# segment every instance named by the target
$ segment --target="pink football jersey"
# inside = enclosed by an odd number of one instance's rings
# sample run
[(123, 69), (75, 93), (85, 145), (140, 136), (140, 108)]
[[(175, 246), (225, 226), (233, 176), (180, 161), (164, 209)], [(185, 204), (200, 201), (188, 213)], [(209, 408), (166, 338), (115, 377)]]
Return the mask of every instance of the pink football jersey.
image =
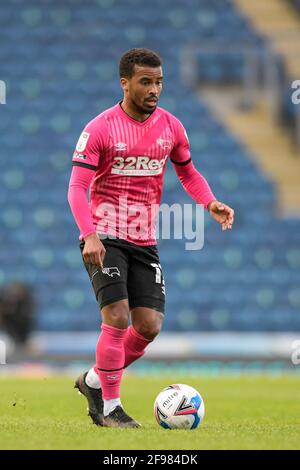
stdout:
[(156, 218), (161, 199), (164, 173), (167, 159), (170, 158), (175, 165), (185, 165), (191, 161), (188, 139), (184, 128), (180, 121), (167, 111), (159, 107), (144, 121), (140, 122), (127, 115), (119, 103), (106, 110), (87, 124), (78, 141), (73, 157), (73, 165), (87, 168), (95, 171), (90, 187), (90, 209), (93, 223), (98, 233), (112, 235), (142, 245), (151, 245), (156, 244)]

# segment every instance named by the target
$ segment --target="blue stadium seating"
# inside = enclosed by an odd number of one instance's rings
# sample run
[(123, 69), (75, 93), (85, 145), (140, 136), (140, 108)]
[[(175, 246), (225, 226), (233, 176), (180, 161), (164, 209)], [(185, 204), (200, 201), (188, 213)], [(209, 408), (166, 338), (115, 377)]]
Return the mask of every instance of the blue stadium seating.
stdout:
[[(45, 0), (42, 7), (38, 0), (12, 0), (0, 5), (0, 43), (1, 79), (8, 83), (7, 106), (1, 106), (0, 128), (2, 149), (0, 180), (1, 223), (0, 284), (16, 278), (32, 284), (37, 299), (38, 313), (36, 329), (50, 331), (76, 330), (80, 331), (98, 329), (100, 319), (93, 292), (81, 260), (78, 244), (78, 231), (69, 209), (66, 198), (73, 148), (84, 125), (94, 116), (121, 98), (117, 66), (120, 55), (131, 47), (150, 47), (162, 54), (166, 79), (161, 104), (179, 117), (186, 127), (190, 138), (194, 163), (210, 182), (216, 195), (236, 209), (236, 223), (234, 231), (222, 233), (218, 225), (206, 215), (205, 245), (201, 251), (186, 251), (183, 240), (160, 240), (161, 259), (165, 274), (167, 297), (165, 331), (207, 330), (274, 331), (300, 329), (300, 220), (275, 218), (276, 196), (271, 182), (260, 172), (247, 152), (222, 125), (212, 117), (206, 107), (180, 79), (179, 58), (182, 47), (188, 43), (212, 41), (221, 48), (223, 44), (242, 41), (264, 47), (264, 40), (255, 34), (246, 20), (237, 13), (229, 0), (153, 0), (147, 4), (134, 0), (92, 0), (88, 2), (77, 0)], [(243, 69), (241, 58), (229, 51), (226, 56), (206, 55), (205, 79), (240, 79)], [(191, 202), (181, 187), (172, 165), (167, 163), (163, 203)]]

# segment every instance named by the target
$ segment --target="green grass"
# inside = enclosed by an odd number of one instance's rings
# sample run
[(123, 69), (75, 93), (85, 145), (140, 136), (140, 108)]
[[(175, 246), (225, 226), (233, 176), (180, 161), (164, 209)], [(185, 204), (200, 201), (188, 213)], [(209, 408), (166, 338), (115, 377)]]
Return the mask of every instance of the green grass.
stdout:
[[(273, 377), (269, 376), (259, 377), (188, 377), (142, 378), (127, 375), (124, 379), (122, 386), (122, 399), (125, 409), (143, 425), (142, 429), (110, 429), (93, 426), (86, 414), (86, 403), (84, 397), (78, 395), (73, 388), (73, 379), (68, 377), (52, 377), (40, 379), (0, 378), (0, 449), (7, 449), (137, 449), (156, 450), (185, 449), (300, 449), (300, 378), (293, 376)], [(164, 387), (175, 381), (188, 384), (198, 389), (204, 398), (206, 409), (205, 419), (199, 428), (193, 431), (173, 430), (164, 430), (157, 425), (153, 416), (153, 403), (156, 395)]]

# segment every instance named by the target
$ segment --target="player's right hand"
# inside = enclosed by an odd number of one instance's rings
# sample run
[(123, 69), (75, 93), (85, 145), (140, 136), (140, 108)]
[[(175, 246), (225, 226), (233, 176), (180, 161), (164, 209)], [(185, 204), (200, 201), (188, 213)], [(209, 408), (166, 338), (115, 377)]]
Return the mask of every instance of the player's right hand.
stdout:
[(104, 258), (106, 251), (104, 245), (98, 237), (96, 233), (93, 233), (84, 238), (85, 242), (84, 248), (82, 254), (85, 262), (89, 264), (93, 264), (99, 266), (103, 269)]

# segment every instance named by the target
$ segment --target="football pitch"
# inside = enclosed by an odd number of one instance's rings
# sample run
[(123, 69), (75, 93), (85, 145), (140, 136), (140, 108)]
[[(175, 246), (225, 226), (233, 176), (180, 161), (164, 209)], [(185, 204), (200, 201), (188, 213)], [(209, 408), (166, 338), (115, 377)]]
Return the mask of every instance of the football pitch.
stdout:
[[(132, 449), (158, 450), (215, 449), (300, 449), (300, 377), (291, 375), (275, 376), (198, 376), (160, 377), (145, 377), (126, 375), (122, 385), (122, 402), (126, 411), (142, 424), (142, 429), (112, 429), (96, 427), (86, 415), (86, 400), (73, 389), (74, 381), (71, 377), (48, 377), (35, 379), (19, 378), (0, 378), (0, 449), (91, 449), (100, 450)], [(153, 403), (156, 396), (163, 388), (175, 382), (189, 384), (197, 389), (205, 400), (206, 412), (203, 423), (196, 430), (166, 430), (158, 426), (153, 415)]]

